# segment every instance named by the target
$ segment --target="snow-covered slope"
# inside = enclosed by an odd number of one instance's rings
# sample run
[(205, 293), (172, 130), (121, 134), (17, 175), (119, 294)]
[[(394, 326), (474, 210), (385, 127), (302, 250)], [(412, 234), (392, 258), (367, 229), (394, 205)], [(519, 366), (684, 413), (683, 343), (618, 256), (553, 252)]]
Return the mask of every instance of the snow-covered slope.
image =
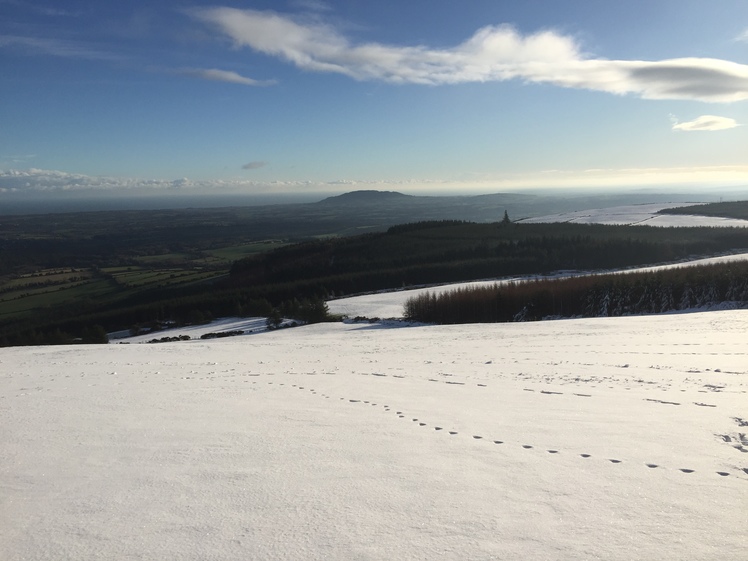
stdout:
[[(206, 324), (198, 325), (183, 326), (157, 331), (144, 333), (132, 336), (126, 331), (109, 334), (110, 342), (115, 343), (147, 343), (152, 340), (167, 337), (187, 336), (192, 340), (198, 339), (207, 334), (212, 334), (242, 331), (244, 335), (263, 333), (267, 331), (267, 323), (266, 318), (235, 318), (222, 318)], [(284, 321), (284, 325), (296, 322)]]
[(555, 214), (521, 220), (525, 223), (537, 223), (560, 222), (599, 224), (642, 225), (666, 227), (694, 227), (698, 226), (721, 227), (748, 227), (748, 221), (744, 220), (694, 215), (658, 215), (658, 211), (668, 208), (689, 206), (689, 203), (657, 203), (604, 208)]
[[(421, 288), (374, 293), (348, 297), (327, 302), (331, 313), (344, 315), (350, 318), (362, 317), (371, 318), (399, 318), (403, 316), (405, 302), (410, 298), (427, 292), (432, 293), (438, 293), (466, 287), (491, 285), (524, 280), (538, 277), (515, 277), (517, 278), (494, 279), (482, 281), (476, 281)], [(604, 272), (618, 272), (622, 273), (655, 271), (669, 268), (697, 266), (748, 260), (748, 253), (738, 253), (731, 255), (695, 259), (684, 262), (645, 267), (616, 271), (601, 271)], [(558, 273), (554, 276), (560, 277), (592, 274), (584, 271), (566, 271)]]
[(748, 311), (576, 320), (513, 324), (388, 328), (375, 324), (322, 324), (219, 340), (154, 345), (0, 348), (0, 559), (11, 561), (26, 559), (249, 559), (312, 560), (531, 559), (536, 560), (745, 559), (745, 515), (748, 502), (748, 347)]

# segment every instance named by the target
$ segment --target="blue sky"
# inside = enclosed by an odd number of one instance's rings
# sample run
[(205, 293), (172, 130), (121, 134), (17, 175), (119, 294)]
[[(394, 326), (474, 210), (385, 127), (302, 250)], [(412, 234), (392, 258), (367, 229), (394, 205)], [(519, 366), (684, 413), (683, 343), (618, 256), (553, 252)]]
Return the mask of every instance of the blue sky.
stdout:
[(743, 0), (634, 0), (630, 1), (482, 0), (219, 1), (215, 3), (88, 0), (44, 1), (0, 0), (0, 193), (96, 190), (137, 194), (160, 191), (245, 193), (335, 191), (371, 188), (416, 192), (494, 192), (532, 187), (748, 186), (748, 3)]

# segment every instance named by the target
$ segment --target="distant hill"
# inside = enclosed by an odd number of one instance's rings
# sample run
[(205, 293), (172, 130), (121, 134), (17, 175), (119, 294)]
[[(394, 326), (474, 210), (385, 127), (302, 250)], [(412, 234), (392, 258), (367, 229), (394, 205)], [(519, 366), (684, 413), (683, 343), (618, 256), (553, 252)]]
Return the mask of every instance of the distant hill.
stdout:
[(362, 233), (362, 228), (372, 231), (382, 230), (394, 225), (418, 221), (445, 220), (464, 220), (478, 222), (496, 222), (502, 219), (505, 210), (513, 218), (520, 216), (537, 215), (541, 209), (558, 208), (560, 202), (557, 197), (539, 197), (531, 194), (501, 193), (486, 195), (461, 195), (441, 196), (407, 195), (396, 191), (358, 190), (336, 196), (332, 196), (307, 206), (307, 210), (313, 210), (329, 216), (333, 213), (355, 223), (354, 230), (345, 233)]
[(387, 203), (395, 201), (412, 200), (416, 197), (407, 195), (394, 191), (362, 190), (358, 190), (326, 198), (316, 204), (326, 205), (355, 204), (376, 204)]

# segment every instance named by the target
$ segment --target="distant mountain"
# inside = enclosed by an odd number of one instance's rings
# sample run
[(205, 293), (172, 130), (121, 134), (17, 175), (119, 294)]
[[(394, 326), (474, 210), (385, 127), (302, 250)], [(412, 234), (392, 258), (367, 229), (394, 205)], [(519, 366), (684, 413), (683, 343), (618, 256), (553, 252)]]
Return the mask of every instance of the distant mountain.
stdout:
[[(347, 220), (356, 219), (359, 225), (371, 226), (378, 225), (379, 230), (393, 225), (411, 222), (437, 220), (463, 220), (479, 222), (495, 222), (500, 220), (506, 210), (512, 219), (522, 216), (537, 215), (541, 209), (558, 207), (558, 198), (544, 198), (529, 194), (500, 193), (487, 195), (460, 195), (440, 196), (408, 195), (394, 191), (359, 190), (329, 197), (307, 207), (319, 210), (323, 208), (329, 211), (345, 213)], [(535, 210), (536, 205), (541, 207)]]
[(377, 204), (395, 202), (401, 202), (405, 200), (414, 200), (415, 196), (407, 195), (393, 191), (363, 190), (358, 190), (326, 198), (319, 202), (318, 204), (328, 205), (333, 204), (337, 205), (344, 204)]
[(324, 213), (324, 218), (329, 219), (335, 214), (338, 221), (342, 219), (354, 225), (346, 234), (362, 233), (362, 229), (369, 230), (382, 230), (393, 225), (421, 221), (446, 220), (463, 220), (477, 222), (499, 222), (506, 211), (512, 221), (562, 212), (570, 212), (594, 208), (601, 208), (662, 200), (673, 200), (672, 196), (650, 194), (643, 198), (639, 195), (611, 193), (607, 194), (593, 194), (577, 193), (572, 196), (558, 194), (539, 195), (531, 193), (499, 193), (479, 195), (454, 195), (442, 196), (407, 195), (396, 191), (358, 190), (326, 198), (316, 203), (297, 206), (293, 214), (297, 222), (303, 216), (313, 216), (317, 213)]

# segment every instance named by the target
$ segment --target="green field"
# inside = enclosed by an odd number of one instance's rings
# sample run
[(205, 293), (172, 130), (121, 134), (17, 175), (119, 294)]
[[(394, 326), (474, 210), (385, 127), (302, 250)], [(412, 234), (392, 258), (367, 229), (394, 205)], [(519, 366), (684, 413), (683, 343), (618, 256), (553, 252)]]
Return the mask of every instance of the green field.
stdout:
[(111, 281), (104, 279), (91, 279), (85, 281), (19, 293), (12, 293), (4, 294), (0, 300), (0, 321), (16, 320), (36, 317), (45, 314), (50, 309), (63, 306), (71, 306), (77, 303), (100, 301), (116, 296), (120, 292), (118, 287)]
[(127, 289), (154, 288), (165, 288), (182, 284), (202, 281), (220, 276), (226, 273), (222, 270), (214, 271), (206, 271), (198, 268), (192, 269), (166, 269), (150, 270), (142, 268), (128, 268), (127, 270), (114, 273), (111, 273), (111, 278), (120, 286)]
[(264, 240), (262, 241), (249, 243), (209, 250), (206, 252), (221, 260), (230, 262), (252, 255), (287, 245), (290, 242), (279, 240)]

